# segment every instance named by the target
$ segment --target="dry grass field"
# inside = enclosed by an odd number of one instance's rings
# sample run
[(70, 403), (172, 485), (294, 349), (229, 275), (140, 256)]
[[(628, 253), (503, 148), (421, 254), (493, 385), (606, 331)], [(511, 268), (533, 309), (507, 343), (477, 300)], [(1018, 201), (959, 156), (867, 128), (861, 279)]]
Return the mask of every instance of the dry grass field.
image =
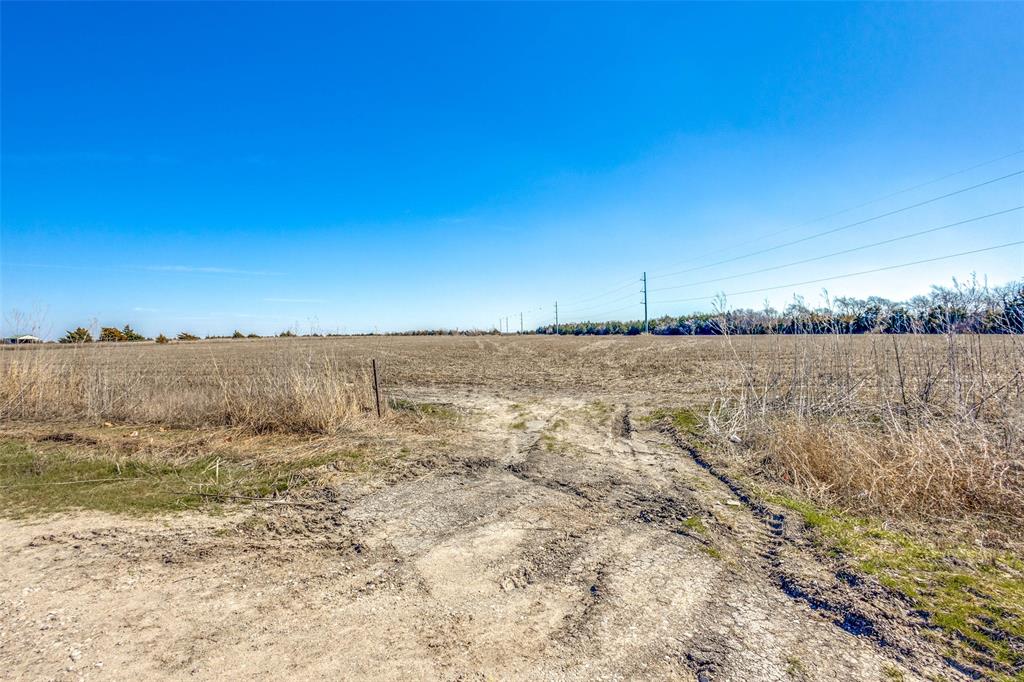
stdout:
[[(1024, 342), (1017, 336), (867, 336), (730, 337), (337, 337), (20, 347), (0, 350), (0, 552), (0, 677), (29, 678), (309, 677), (563, 679), (1024, 679)], [(377, 418), (370, 362), (380, 366), (384, 416)]]

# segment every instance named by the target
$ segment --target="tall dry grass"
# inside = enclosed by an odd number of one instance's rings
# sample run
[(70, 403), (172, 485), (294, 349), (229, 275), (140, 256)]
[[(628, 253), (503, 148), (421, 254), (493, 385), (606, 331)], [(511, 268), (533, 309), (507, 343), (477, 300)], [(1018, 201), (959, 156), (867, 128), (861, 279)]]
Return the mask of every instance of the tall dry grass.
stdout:
[[(261, 357), (259, 362), (225, 364), (212, 354), (190, 361), (187, 371), (161, 371), (161, 357), (148, 349), (75, 349), (4, 352), (0, 356), (0, 419), (50, 420), (54, 419), (106, 421), (181, 427), (226, 426), (253, 432), (335, 433), (351, 420), (363, 417), (373, 403), (371, 377), (365, 372), (340, 368), (330, 356), (287, 352)], [(189, 353), (192, 349), (176, 348), (169, 352)]]
[(824, 504), (888, 515), (942, 516), (973, 515), (1024, 518), (1024, 344), (1019, 336), (948, 335), (944, 336), (876, 336), (869, 339), (848, 336), (778, 337), (759, 345), (730, 343), (737, 371), (721, 382), (709, 416), (710, 432), (727, 448), (760, 474), (795, 487)]

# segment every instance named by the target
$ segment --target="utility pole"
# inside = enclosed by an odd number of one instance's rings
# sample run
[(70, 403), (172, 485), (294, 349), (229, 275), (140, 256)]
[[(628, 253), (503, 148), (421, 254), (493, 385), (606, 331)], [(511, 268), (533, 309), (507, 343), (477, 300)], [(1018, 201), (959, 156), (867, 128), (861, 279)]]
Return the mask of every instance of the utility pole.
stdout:
[(649, 334), (648, 310), (647, 289), (647, 281), (646, 272), (644, 272), (642, 277), (643, 289), (644, 320), (644, 333)]
[(557, 336), (559, 334), (558, 315), (558, 304), (556, 300), (554, 305), (555, 317), (555, 332)]
[(521, 336), (524, 332), (523, 319), (523, 314), (524, 313), (520, 312), (520, 332)]

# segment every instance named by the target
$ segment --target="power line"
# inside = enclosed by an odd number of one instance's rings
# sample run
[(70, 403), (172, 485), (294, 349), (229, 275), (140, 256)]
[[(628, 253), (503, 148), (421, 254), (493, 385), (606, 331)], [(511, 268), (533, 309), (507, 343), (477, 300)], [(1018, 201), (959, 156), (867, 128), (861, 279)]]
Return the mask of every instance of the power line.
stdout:
[(680, 265), (698, 260), (701, 258), (720, 253), (751, 244), (771, 237), (776, 236), (832, 218), (836, 217), (873, 204), (971, 171), (1024, 153), (1024, 148), (1019, 150), (961, 169), (927, 181), (874, 198), (851, 207), (846, 208), (770, 233), (742, 242), (736, 243), (708, 252), (697, 258), (689, 259), (675, 265)]
[[(775, 286), (721, 294), (727, 297), (778, 290), (788, 288), (874, 273), (897, 269), (905, 267), (944, 260), (966, 255), (981, 253), (1024, 244), (1024, 239), (999, 245), (904, 263), (856, 272)], [(671, 303), (701, 301), (714, 299), (718, 296), (707, 296), (660, 301), (660, 303)]]
[[(869, 223), (1024, 174), (1024, 169), (1013, 172), (873, 216), (763, 249), (691, 268), (649, 277), (645, 274), (640, 282), (643, 286), (642, 293), (662, 291), (673, 290), (778, 270), (899, 241), (1020, 210), (1024, 205), (884, 240), (818, 256), (723, 277), (648, 290), (645, 280), (671, 277), (737, 261), (777, 250)], [(1021, 149), (867, 201), (790, 227), (706, 253), (702, 257), (759, 241), (846, 213), (1024, 153)], [(562, 303), (561, 312), (566, 313), (566, 305), (571, 318), (598, 317), (634, 307), (629, 305), (599, 314), (588, 312), (633, 297), (634, 292), (609, 300), (601, 300), (637, 285), (638, 280), (630, 280), (600, 293)], [(899, 268), (1018, 245), (1020, 241), (992, 247), (854, 273), (728, 294), (735, 295), (775, 290)], [(714, 297), (700, 297), (663, 301), (666, 303), (706, 300)], [(555, 303), (555, 327), (559, 326), (559, 304)], [(574, 310), (573, 306), (597, 301)], [(508, 329), (507, 318), (504, 326)], [(534, 309), (543, 310), (546, 306)]]
[(574, 301), (569, 301), (567, 305), (571, 306), (599, 299), (610, 294), (616, 293), (636, 284), (638, 280), (632, 279), (620, 286), (597, 295), (582, 299), (578, 299)]
[(995, 178), (967, 187), (867, 218), (767, 248), (726, 259), (658, 276), (657, 278), (665, 278), (712, 267), (759, 255), (835, 233), (907, 211), (982, 187), (1006, 179), (1024, 174), (1024, 169)]
[(506, 317), (513, 318), (517, 315), (524, 315), (528, 317), (533, 315), (536, 313), (544, 310), (546, 306), (539, 306), (531, 308), (524, 308), (519, 312), (510, 312), (506, 315), (501, 315), (502, 318)]
[(1024, 209), (1024, 206), (1018, 206), (1008, 209), (912, 233), (818, 256), (732, 275), (711, 279), (649, 290), (652, 292), (667, 291), (734, 279), (776, 270), (817, 261), (903, 240), (970, 223)]
[(637, 307), (637, 304), (632, 304), (620, 307), (595, 314), (589, 313), (581, 315), (579, 314), (574, 315), (562, 320), (563, 324), (568, 320), (570, 321), (575, 320), (577, 321), (587, 319), (599, 319), (608, 314)]
[[(948, 179), (1023, 154), (1024, 148), (963, 168), (917, 184), (894, 191), (798, 224), (744, 241), (706, 252), (699, 257), (676, 263), (676, 266), (692, 262), (751, 244), (854, 211), (871, 205)], [(593, 301), (622, 290), (634, 282), (631, 281), (615, 288), (593, 296), (566, 302), (567, 306)], [(649, 279), (664, 278), (692, 271), (688, 269), (661, 275), (649, 275)], [(657, 268), (652, 272), (657, 272), (672, 266), (667, 266), (663, 268)], [(705, 267), (709, 267), (722, 263), (716, 263)], [(772, 248), (781, 248), (787, 244)]]
[(567, 321), (563, 320), (562, 323), (563, 325), (568, 323), (595, 320), (608, 320), (607, 316), (624, 310), (635, 309), (638, 304), (631, 304), (633, 305), (626, 306), (594, 315), (578, 316), (574, 316), (571, 320)]
[(610, 304), (616, 303), (634, 297), (639, 290), (636, 290), (625, 295), (608, 301), (604, 301), (599, 304), (572, 309), (568, 312), (575, 314), (584, 313), (588, 311), (605, 307)]

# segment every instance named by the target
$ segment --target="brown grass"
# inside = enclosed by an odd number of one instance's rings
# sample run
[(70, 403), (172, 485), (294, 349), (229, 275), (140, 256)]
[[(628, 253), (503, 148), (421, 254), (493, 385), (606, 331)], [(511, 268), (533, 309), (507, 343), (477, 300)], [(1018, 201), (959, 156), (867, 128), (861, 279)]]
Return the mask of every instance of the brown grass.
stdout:
[(951, 517), (961, 515), (1024, 517), (1024, 348), (1019, 337), (950, 336), (942, 337), (833, 337), (775, 338), (776, 348), (733, 347), (738, 372), (721, 382), (709, 422), (721, 448), (726, 448), (760, 473), (797, 488), (823, 504), (891, 516)]
[(166, 371), (154, 346), (129, 349), (103, 347), (4, 353), (0, 367), (0, 418), (34, 420), (75, 419), (184, 427), (227, 426), (254, 433), (281, 432), (332, 434), (353, 419), (363, 418), (372, 403), (372, 383), (367, 371), (341, 370), (330, 356), (324, 354), (283, 352), (262, 356), (259, 361), (241, 366), (227, 358), (176, 347), (168, 350), (178, 355), (193, 355), (185, 372)]
[(364, 416), (373, 404), (368, 370), (371, 357), (380, 360), (390, 387), (441, 387), (475, 386), (528, 396), (554, 390), (637, 407), (686, 407), (706, 415), (714, 451), (781, 485), (794, 486), (820, 503), (889, 516), (1024, 516), (1024, 339), (1018, 336), (836, 336), (688, 337), (349, 337), (202, 341), (190, 343), (28, 347), (0, 350), (0, 419), (73, 419), (182, 426), (236, 426), (251, 432), (331, 433)]

